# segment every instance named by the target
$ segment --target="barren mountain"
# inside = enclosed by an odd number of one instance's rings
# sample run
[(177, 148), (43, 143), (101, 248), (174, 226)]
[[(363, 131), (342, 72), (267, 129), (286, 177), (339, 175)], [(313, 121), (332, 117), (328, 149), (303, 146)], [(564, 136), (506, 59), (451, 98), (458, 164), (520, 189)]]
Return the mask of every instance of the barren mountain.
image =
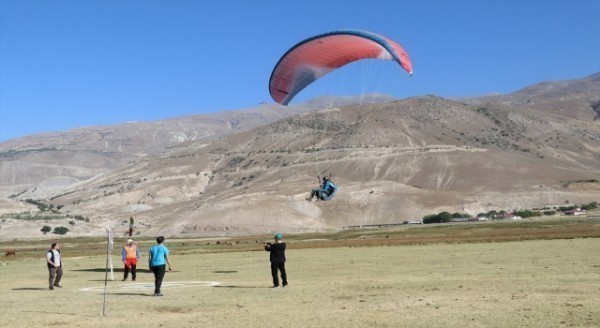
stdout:
[(582, 79), (539, 83), (507, 95), (499, 95), (484, 97), (474, 101), (498, 103), (517, 106), (525, 106), (537, 109), (547, 113), (552, 113), (568, 117), (587, 121), (592, 119), (596, 120), (600, 119), (600, 72)]
[[(31, 198), (49, 206), (62, 215), (78, 215), (88, 218), (88, 222), (77, 222), (69, 227), (73, 234), (101, 234), (107, 226), (124, 233), (128, 217), (136, 217), (137, 232), (142, 234), (193, 235), (211, 235), (305, 231), (335, 229), (348, 225), (402, 222), (440, 211), (476, 213), (497, 209), (517, 209), (600, 201), (600, 124), (593, 121), (593, 108), (576, 107), (577, 115), (554, 110), (552, 104), (542, 108), (499, 100), (488, 102), (481, 99), (461, 102), (431, 96), (411, 98), (382, 104), (348, 105), (290, 116), (268, 124), (217, 138), (188, 141), (172, 145), (163, 153), (131, 159), (128, 164), (81, 181), (69, 180), (78, 177), (49, 179), (3, 202), (4, 220), (0, 235), (41, 235), (39, 222), (16, 220), (16, 213), (35, 210), (34, 206), (19, 201)], [(317, 184), (316, 176), (333, 174), (340, 191), (331, 202), (310, 202), (304, 199)], [(573, 83), (563, 83), (564, 99), (576, 99), (573, 104), (593, 103), (598, 95), (588, 90), (598, 88), (598, 76), (591, 76), (589, 86), (569, 91)], [(543, 103), (544, 93), (527, 96), (536, 104)], [(64, 225), (68, 219), (49, 221)]]
[(259, 108), (245, 110), (224, 112), (212, 115), (203, 115), (189, 116), (153, 122), (133, 122), (110, 126), (83, 127), (71, 130), (33, 135), (9, 140), (0, 144), (0, 197), (5, 197), (29, 188), (45, 180), (58, 176), (66, 176), (80, 180), (84, 180), (152, 154), (159, 154), (169, 147), (184, 141), (195, 140), (206, 140), (241, 131), (271, 122), (286, 116), (300, 113), (312, 109), (306, 106), (294, 107), (289, 109), (278, 105), (263, 105)]
[[(257, 108), (223, 112), (207, 115), (188, 116), (152, 122), (132, 122), (110, 126), (83, 127), (71, 130), (39, 134), (9, 140), (0, 144), (0, 197), (6, 197), (30, 188), (47, 179), (64, 176), (82, 181), (122, 166), (151, 154), (159, 154), (172, 146), (185, 141), (200, 140), (206, 142), (225, 135), (246, 130), (278, 120), (285, 117), (332, 106), (358, 102), (356, 97), (322, 97), (302, 105), (285, 107), (277, 104), (263, 104)], [(364, 102), (374, 102), (379, 103), (393, 99), (382, 95), (370, 95)], [(54, 184), (68, 181), (54, 179)]]

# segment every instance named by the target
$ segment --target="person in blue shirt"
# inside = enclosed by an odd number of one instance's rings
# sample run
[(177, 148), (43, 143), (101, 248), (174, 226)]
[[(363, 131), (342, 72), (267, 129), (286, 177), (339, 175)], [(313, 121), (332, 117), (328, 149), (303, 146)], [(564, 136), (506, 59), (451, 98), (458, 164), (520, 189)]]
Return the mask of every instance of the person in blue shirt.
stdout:
[(310, 196), (305, 199), (308, 201), (312, 201), (313, 197), (315, 197), (315, 196), (319, 199), (324, 201), (329, 200), (333, 197), (337, 190), (337, 188), (333, 182), (328, 178), (323, 176), (322, 180), (322, 184), (321, 182), (320, 188), (312, 190)]
[(148, 258), (150, 270), (154, 273), (155, 279), (155, 287), (154, 296), (163, 296), (160, 290), (162, 283), (166, 270), (166, 265), (168, 265), (169, 271), (172, 271), (172, 266), (169, 260), (169, 251), (167, 247), (163, 245), (164, 240), (164, 236), (159, 236), (156, 240), (158, 244), (151, 247), (149, 253), (149, 258)]

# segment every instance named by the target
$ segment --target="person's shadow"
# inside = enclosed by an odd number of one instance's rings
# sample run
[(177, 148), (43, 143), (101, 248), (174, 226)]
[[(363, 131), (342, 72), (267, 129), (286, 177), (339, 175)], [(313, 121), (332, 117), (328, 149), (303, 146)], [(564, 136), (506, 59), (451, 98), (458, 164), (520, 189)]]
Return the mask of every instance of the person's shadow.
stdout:
[[(154, 297), (153, 293), (133, 293), (129, 292), (127, 293), (111, 292), (107, 292), (107, 295), (116, 296), (149, 296)], [(100, 293), (98, 294), (102, 294), (104, 293)]]
[(27, 287), (24, 287), (20, 288), (14, 288), (11, 290), (20, 291), (31, 291), (44, 290), (48, 290), (48, 288), (41, 288)]
[[(70, 270), (68, 271), (85, 272), (99, 272), (104, 273), (107, 271), (106, 268), (91, 268), (89, 269), (80, 269)], [(152, 271), (148, 269), (137, 268), (136, 271), (138, 273), (151, 273)], [(124, 272), (124, 268), (115, 268), (114, 267), (113, 272), (122, 273)]]
[(245, 286), (227, 285), (216, 285), (210, 287), (216, 288), (220, 288), (245, 289), (250, 289), (267, 288), (272, 288), (274, 287), (262, 286)]

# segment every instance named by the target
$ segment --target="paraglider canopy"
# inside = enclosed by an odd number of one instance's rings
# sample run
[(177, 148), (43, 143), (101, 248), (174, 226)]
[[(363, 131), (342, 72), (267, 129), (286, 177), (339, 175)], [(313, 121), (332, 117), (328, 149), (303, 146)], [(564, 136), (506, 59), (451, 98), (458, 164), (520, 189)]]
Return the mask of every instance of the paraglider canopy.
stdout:
[(395, 61), (412, 76), (412, 64), (406, 51), (397, 43), (383, 36), (370, 32), (358, 30), (339, 30), (311, 37), (297, 44), (285, 53), (276, 65), (270, 77), (269, 90), (272, 98), (278, 103), (285, 105), (289, 104), (293, 97), (313, 82), (330, 72), (345, 65), (361, 59), (382, 59)]

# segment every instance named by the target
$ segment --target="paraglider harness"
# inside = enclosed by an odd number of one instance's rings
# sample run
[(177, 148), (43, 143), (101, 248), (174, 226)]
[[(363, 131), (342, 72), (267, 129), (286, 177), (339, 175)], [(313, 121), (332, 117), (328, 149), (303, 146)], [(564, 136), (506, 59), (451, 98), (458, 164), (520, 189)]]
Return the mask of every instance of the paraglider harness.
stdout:
[(330, 200), (335, 194), (337, 190), (337, 188), (333, 182), (331, 181), (332, 175), (331, 173), (328, 177), (323, 177), (323, 183), (321, 184), (321, 177), (317, 176), (321, 185), (321, 188), (322, 191), (320, 195), (322, 197), (317, 197), (320, 199), (324, 201)]

